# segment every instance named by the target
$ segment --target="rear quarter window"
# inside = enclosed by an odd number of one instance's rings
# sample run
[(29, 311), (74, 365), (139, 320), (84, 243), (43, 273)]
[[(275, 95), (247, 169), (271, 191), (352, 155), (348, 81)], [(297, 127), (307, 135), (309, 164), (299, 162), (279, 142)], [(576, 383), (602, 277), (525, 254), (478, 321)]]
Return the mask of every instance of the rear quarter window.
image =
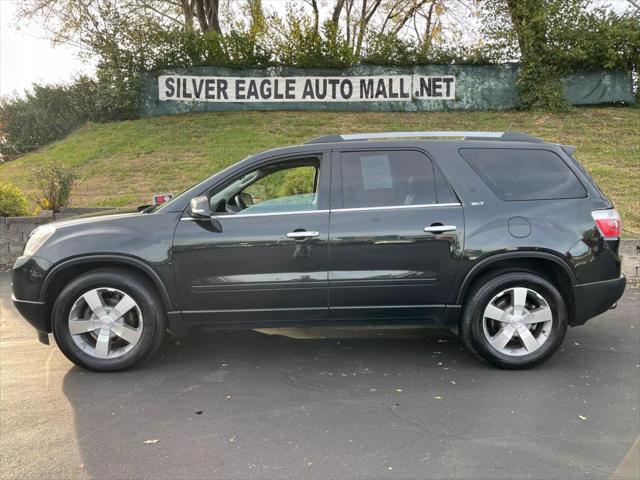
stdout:
[(506, 201), (538, 200), (580, 198), (585, 197), (587, 193), (584, 187), (574, 173), (558, 155), (548, 150), (532, 149), (498, 148), (464, 148), (459, 150), (460, 154), (499, 198)]

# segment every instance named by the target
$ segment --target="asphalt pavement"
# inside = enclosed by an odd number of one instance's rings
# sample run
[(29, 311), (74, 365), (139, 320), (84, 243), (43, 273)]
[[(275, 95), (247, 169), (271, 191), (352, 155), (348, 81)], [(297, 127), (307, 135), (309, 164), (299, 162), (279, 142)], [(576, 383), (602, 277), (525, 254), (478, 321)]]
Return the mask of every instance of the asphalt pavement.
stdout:
[(194, 333), (185, 339), (169, 339), (152, 360), (130, 371), (108, 374), (90, 373), (72, 365), (53, 344), (45, 347), (11, 304), (9, 275), (0, 273), (0, 477), (10, 479), (54, 478), (245, 479), (313, 479), (390, 478), (502, 479), (639, 478), (638, 439), (640, 431), (640, 288), (630, 286), (616, 308), (569, 332), (562, 349), (549, 361), (530, 371), (500, 371), (478, 362), (450, 332), (439, 330), (291, 330)]

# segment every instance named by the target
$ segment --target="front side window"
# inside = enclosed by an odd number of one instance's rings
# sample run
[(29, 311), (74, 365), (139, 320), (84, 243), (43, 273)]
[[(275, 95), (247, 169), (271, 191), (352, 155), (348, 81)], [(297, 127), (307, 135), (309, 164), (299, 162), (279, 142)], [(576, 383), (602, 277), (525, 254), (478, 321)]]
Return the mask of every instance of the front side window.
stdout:
[(262, 178), (242, 191), (246, 198), (251, 198), (252, 204), (240, 213), (259, 213), (298, 210), (313, 210), (317, 208), (317, 197), (316, 182), (318, 170), (315, 166), (301, 166), (278, 171)]
[(558, 155), (551, 151), (538, 149), (490, 148), (465, 148), (460, 150), (461, 155), (500, 199), (508, 201), (580, 198), (586, 196), (586, 190), (573, 172), (568, 166)]
[(428, 157), (418, 151), (382, 151), (374, 152), (344, 152), (341, 156), (342, 190), (343, 208), (358, 208), (429, 204), (436, 203), (436, 190), (433, 165)]
[(319, 159), (302, 159), (264, 166), (248, 173), (237, 179), (222, 190), (212, 195), (210, 201), (212, 211), (217, 214), (231, 214), (240, 215), (262, 213), (281, 213), (312, 210), (318, 209), (318, 191)]

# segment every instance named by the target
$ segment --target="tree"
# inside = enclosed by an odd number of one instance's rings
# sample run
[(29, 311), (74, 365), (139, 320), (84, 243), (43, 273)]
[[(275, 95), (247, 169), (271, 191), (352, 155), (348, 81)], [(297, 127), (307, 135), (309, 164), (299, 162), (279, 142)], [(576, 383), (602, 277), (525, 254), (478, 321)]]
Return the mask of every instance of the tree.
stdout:
[(220, 8), (220, 0), (190, 0), (190, 3), (195, 7), (190, 11), (195, 11), (195, 15), (197, 19), (202, 32), (212, 32), (221, 33), (220, 18), (219, 14)]
[(28, 0), (21, 3), (18, 12), (20, 18), (33, 21), (41, 25), (54, 42), (72, 44), (92, 53), (96, 53), (96, 47), (113, 41), (123, 23), (154, 23), (162, 29), (172, 25), (188, 23), (189, 10), (181, 10), (186, 2), (192, 3), (196, 0), (181, 0), (181, 3), (171, 1), (153, 0)]
[(554, 49), (548, 40), (549, 29), (553, 23), (578, 13), (584, 9), (586, 0), (485, 0), (484, 32), (497, 53), (496, 60), (500, 61), (511, 60), (520, 60), (521, 68), (518, 79), (522, 106), (526, 108), (539, 108), (557, 110), (565, 109), (568, 105), (565, 99), (560, 79), (562, 70), (553, 62)]
[(548, 61), (549, 55), (549, 44), (547, 40), (548, 26), (548, 2), (544, 0), (507, 0), (507, 6), (516, 35), (521, 58), (522, 69), (520, 75), (519, 81), (521, 85), (527, 85), (528, 88), (521, 90), (521, 101), (524, 107), (538, 108), (563, 109), (567, 106), (560, 80), (560, 73), (553, 63)]
[(588, 0), (485, 0), (482, 5), (484, 10), (483, 33), (493, 54), (492, 59), (497, 62), (519, 61), (522, 66), (518, 79), (522, 106), (526, 108), (568, 109), (561, 82), (563, 76), (577, 70), (608, 69), (628, 69), (637, 71), (640, 60), (640, 14), (636, 11), (616, 13), (606, 8), (593, 8)]
[[(372, 38), (393, 38), (417, 45), (421, 51), (426, 52), (434, 41), (443, 33), (446, 18), (450, 31), (455, 31), (459, 28), (470, 28), (465, 21), (466, 17), (475, 15), (475, 3), (462, 0), (334, 0), (327, 10), (331, 13), (329, 20), (335, 27), (336, 31), (343, 33), (355, 57), (361, 56)], [(317, 0), (305, 0), (314, 4)], [(313, 16), (318, 16), (314, 7)]]

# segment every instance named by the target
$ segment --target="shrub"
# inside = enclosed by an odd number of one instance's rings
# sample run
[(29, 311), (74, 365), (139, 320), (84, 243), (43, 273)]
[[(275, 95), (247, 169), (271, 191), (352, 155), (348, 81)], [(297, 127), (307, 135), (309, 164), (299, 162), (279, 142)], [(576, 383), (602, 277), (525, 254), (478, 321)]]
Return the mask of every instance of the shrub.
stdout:
[(10, 160), (30, 151), (62, 138), (87, 121), (93, 121), (97, 118), (96, 103), (96, 82), (88, 77), (81, 77), (69, 85), (46, 85), (34, 84), (31, 91), (27, 91), (24, 98), (0, 98), (0, 155), (6, 160)]
[(59, 212), (60, 208), (68, 206), (70, 199), (71, 190), (76, 178), (76, 175), (73, 169), (64, 166), (58, 162), (52, 161), (45, 165), (43, 169), (35, 172), (36, 184), (39, 192), (36, 198), (36, 204), (44, 210), (51, 210), (55, 212)]
[(398, 35), (391, 33), (376, 33), (369, 36), (362, 63), (367, 64), (387, 66), (409, 66), (416, 64), (416, 47), (414, 43), (410, 41), (401, 39)]
[(18, 188), (8, 183), (0, 183), (0, 216), (5, 217), (26, 215), (28, 211), (28, 207), (26, 198)]
[(301, 167), (287, 170), (281, 185), (278, 190), (278, 196), (285, 196), (305, 194), (313, 191), (316, 171), (315, 168)]
[(273, 35), (270, 40), (271, 44), (269, 50), (272, 54), (274, 64), (302, 68), (342, 68), (354, 65), (358, 63), (357, 59), (344, 36), (333, 22), (327, 21), (317, 30), (312, 19), (295, 9), (290, 9), (284, 19), (277, 17), (272, 19), (272, 27)]

